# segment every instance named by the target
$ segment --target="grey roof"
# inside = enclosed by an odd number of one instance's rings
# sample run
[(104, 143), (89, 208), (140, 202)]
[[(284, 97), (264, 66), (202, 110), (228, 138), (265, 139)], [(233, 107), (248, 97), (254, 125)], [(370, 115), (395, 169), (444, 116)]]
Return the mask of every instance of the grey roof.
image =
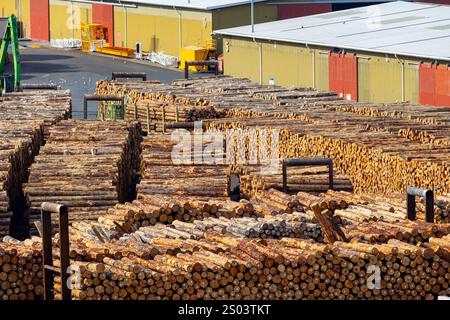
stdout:
[(332, 47), (362, 51), (385, 53), (433, 59), (450, 61), (450, 6), (442, 5), (398, 1), (388, 3), (346, 10), (255, 25), (255, 32), (251, 33), (251, 26), (246, 26), (214, 31), (214, 34), (237, 36), (242, 37)]
[(0, 39), (2, 39), (3, 38), (7, 23), (8, 23), (8, 21), (6, 17), (0, 17)]
[[(141, 4), (156, 5), (173, 7), (206, 10), (211, 10), (229, 7), (248, 4), (252, 1), (249, 0), (123, 0), (120, 2), (124, 3), (128, 2)], [(266, 0), (254, 0), (254, 3), (268, 1)]]

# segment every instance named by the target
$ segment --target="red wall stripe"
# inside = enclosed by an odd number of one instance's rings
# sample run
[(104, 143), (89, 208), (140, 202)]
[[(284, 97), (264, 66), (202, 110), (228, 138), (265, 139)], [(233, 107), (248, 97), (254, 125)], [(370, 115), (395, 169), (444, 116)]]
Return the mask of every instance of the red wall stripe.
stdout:
[(92, 4), (92, 22), (98, 24), (102, 24), (105, 30), (106, 41), (113, 45), (114, 45), (114, 21), (113, 6), (105, 4)]
[(286, 19), (305, 16), (316, 14), (331, 12), (332, 10), (332, 4), (281, 4), (277, 6), (278, 10), (278, 20)]
[(443, 65), (432, 65), (428, 63), (422, 63), (419, 68), (419, 98), (421, 104), (425, 104), (439, 106), (450, 106), (450, 67)]
[(334, 53), (330, 53), (329, 58), (329, 86), (330, 90), (334, 91), (345, 99), (354, 100), (358, 100), (358, 92), (357, 65), (357, 59), (355, 55), (339, 54)]
[(49, 41), (49, 0), (30, 0), (30, 11), (31, 13), (30, 18), (30, 22), (31, 28), (30, 35), (32, 39)]

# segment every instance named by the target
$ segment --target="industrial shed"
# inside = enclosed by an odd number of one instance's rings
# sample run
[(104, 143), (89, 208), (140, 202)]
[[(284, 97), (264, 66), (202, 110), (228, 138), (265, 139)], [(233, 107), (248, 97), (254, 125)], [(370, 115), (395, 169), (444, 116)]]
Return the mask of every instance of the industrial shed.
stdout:
[[(107, 39), (112, 45), (133, 48), (138, 41), (145, 51), (164, 51), (167, 55), (178, 56), (181, 48), (187, 46), (200, 46), (205, 47), (213, 45), (212, 31), (249, 24), (251, 20), (250, 5), (251, 0), (103, 0), (2, 0), (0, 4), (2, 15), (16, 14), (23, 23), (24, 34), (34, 39), (49, 41), (53, 39), (72, 38), (81, 39), (81, 23), (100, 23), (107, 29)], [(316, 3), (308, 0), (306, 4), (295, 0), (275, 0), (269, 1), (255, 0), (255, 22), (259, 23), (273, 21), (287, 17), (331, 11), (331, 3)], [(221, 43), (217, 43), (218, 48), (222, 47)]]
[(225, 73), (235, 76), (249, 77), (264, 84), (273, 83), (289, 86), (315, 87), (326, 90), (334, 90), (347, 99), (365, 102), (386, 102), (403, 101), (442, 106), (450, 106), (450, 70), (448, 66), (450, 61), (450, 6), (434, 4), (416, 3), (398, 1), (389, 3), (255, 25), (253, 33), (251, 25), (215, 31), (216, 36), (223, 38), (224, 47)]

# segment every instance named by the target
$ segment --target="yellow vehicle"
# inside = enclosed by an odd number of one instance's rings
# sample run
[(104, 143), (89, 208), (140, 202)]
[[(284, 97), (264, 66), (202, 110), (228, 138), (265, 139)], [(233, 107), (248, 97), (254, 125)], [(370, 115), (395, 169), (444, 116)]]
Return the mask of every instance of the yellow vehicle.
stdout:
[(81, 30), (82, 50), (84, 52), (94, 52), (98, 48), (103, 48), (106, 44), (104, 33), (104, 29), (103, 25), (99, 24), (84, 24), (84, 22), (81, 26)]
[[(189, 46), (181, 48), (180, 57), (180, 64), (179, 68), (184, 70), (186, 61), (190, 61), (209, 60), (216, 57), (216, 48), (212, 42), (205, 47), (197, 46)], [(207, 71), (208, 67), (202, 66), (190, 66), (189, 69), (191, 71)]]
[(129, 57), (133, 55), (135, 51), (131, 49), (119, 47), (112, 47), (105, 39), (105, 34), (103, 25), (99, 24), (81, 24), (82, 50), (84, 52), (96, 52), (123, 57)]

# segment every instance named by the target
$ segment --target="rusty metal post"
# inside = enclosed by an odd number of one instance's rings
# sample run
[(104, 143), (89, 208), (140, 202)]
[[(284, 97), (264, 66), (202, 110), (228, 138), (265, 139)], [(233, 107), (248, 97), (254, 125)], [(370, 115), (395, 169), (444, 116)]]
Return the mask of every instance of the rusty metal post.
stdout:
[[(43, 234), (43, 259), (44, 281), (44, 299), (47, 300), (54, 299), (54, 276), (58, 274), (61, 278), (61, 290), (62, 300), (71, 300), (71, 291), (68, 287), (67, 281), (69, 277), (67, 272), (70, 264), (69, 255), (69, 235), (68, 226), (69, 222), (68, 213), (68, 209), (66, 206), (54, 203), (44, 202), (41, 206), (42, 232)], [(52, 232), (51, 217), (52, 213), (59, 214), (59, 233), (60, 265), (60, 269), (56, 268), (53, 264)]]
[(290, 159), (284, 159), (282, 166), (283, 192), (287, 193), (288, 189), (287, 184), (287, 168), (294, 166), (320, 166), (324, 165), (328, 166), (329, 172), (329, 189), (333, 189), (334, 185), (333, 178), (333, 163), (331, 158), (292, 158)]
[(185, 61), (185, 75), (184, 77), (187, 81), (189, 78), (189, 62), (187, 61)]
[(84, 96), (84, 107), (83, 109), (84, 119), (88, 119), (88, 101), (96, 101), (101, 102), (99, 101), (111, 102), (113, 101), (120, 102), (122, 110), (125, 112), (125, 100), (123, 96), (106, 95), (102, 95), (88, 94)]
[(425, 208), (426, 222), (434, 223), (434, 194), (432, 190), (412, 187), (407, 187), (407, 215), (409, 220), (416, 220), (416, 196), (424, 198), (425, 202)]
[(112, 75), (112, 80), (116, 80), (119, 78), (125, 78), (142, 79), (142, 81), (147, 81), (147, 74), (144, 72), (113, 72)]
[(20, 89), (21, 91), (26, 90), (57, 90), (60, 88), (56, 85), (52, 84), (21, 84)]
[(206, 60), (198, 60), (196, 61), (185, 61), (185, 79), (188, 80), (189, 78), (189, 67), (192, 66), (207, 66), (207, 67), (211, 66), (215, 66), (215, 75), (218, 76), (219, 74), (218, 69), (218, 65), (219, 65), (218, 61)]

